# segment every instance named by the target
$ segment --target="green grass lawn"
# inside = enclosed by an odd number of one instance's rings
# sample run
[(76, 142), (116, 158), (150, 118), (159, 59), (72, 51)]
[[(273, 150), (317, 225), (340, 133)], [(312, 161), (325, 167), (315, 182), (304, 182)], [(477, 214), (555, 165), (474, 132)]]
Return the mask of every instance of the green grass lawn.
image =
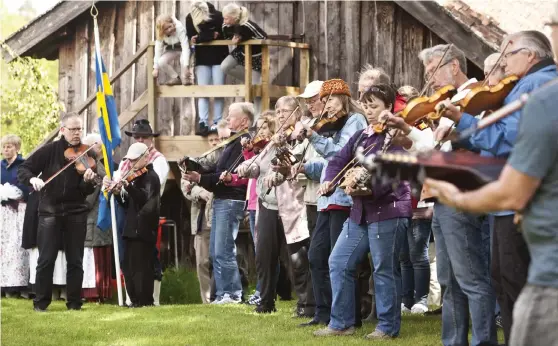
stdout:
[(1, 299), (1, 344), (5, 346), (18, 345), (181, 345), (351, 345), (389, 344), (394, 345), (431, 346), (440, 344), (441, 323), (439, 316), (416, 316), (404, 315), (402, 323), (401, 335), (398, 339), (372, 342), (364, 339), (364, 335), (373, 331), (374, 324), (366, 324), (358, 330), (356, 335), (348, 337), (315, 338), (311, 332), (319, 328), (297, 328), (297, 324), (305, 320), (291, 317), (296, 301), (278, 302), (278, 312), (270, 315), (258, 315), (253, 312), (253, 308), (246, 305), (213, 306), (197, 304), (193, 305), (169, 305), (158, 307), (134, 309), (121, 308), (114, 305), (85, 304), (82, 311), (67, 311), (63, 302), (54, 302), (47, 313), (39, 313), (32, 311), (32, 301), (19, 299)]

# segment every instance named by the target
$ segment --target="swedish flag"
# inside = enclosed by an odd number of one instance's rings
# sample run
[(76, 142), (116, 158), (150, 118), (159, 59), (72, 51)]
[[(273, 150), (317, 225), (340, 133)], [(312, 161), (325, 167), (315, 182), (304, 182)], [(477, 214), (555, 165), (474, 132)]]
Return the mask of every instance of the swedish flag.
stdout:
[[(102, 150), (106, 175), (112, 179), (113, 175), (113, 157), (114, 149), (121, 144), (121, 135), (118, 117), (117, 110), (108, 75), (100, 53), (100, 46), (96, 36), (95, 47), (96, 45), (96, 98), (97, 106), (98, 126), (102, 141)], [(99, 209), (97, 225), (101, 230), (108, 230), (111, 226), (111, 219), (107, 193), (101, 193), (99, 204)]]

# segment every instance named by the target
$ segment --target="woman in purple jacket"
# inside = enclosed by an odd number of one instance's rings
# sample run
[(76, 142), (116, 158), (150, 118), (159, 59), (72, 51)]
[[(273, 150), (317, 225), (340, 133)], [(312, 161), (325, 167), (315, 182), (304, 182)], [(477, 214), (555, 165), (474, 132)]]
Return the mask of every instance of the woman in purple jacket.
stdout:
[[(333, 299), (329, 327), (314, 332), (315, 336), (350, 335), (355, 332), (355, 324), (354, 307), (355, 303), (354, 286), (357, 265), (371, 251), (376, 287), (376, 299), (378, 322), (375, 331), (366, 337), (370, 339), (392, 338), (398, 336), (400, 330), (402, 289), (399, 262), (399, 253), (406, 236), (412, 214), (411, 197), (409, 183), (403, 182), (393, 189), (391, 183), (384, 185), (369, 184), (368, 188), (371, 193), (367, 195), (354, 194), (354, 190), (347, 190), (354, 200), (349, 219), (344, 223), (342, 231), (329, 258), (329, 262)], [(370, 124), (368, 128), (355, 133), (343, 148), (329, 163), (326, 170), (325, 180), (318, 193), (328, 191), (333, 178), (353, 159), (358, 146), (366, 148), (372, 146), (367, 155), (381, 151), (386, 141), (386, 135), (375, 133), (371, 126), (377, 123), (382, 111), (392, 110), (395, 103), (395, 92), (389, 85), (376, 85), (368, 89), (361, 97), (361, 103)], [(401, 148), (392, 145), (388, 150), (392, 152)]]

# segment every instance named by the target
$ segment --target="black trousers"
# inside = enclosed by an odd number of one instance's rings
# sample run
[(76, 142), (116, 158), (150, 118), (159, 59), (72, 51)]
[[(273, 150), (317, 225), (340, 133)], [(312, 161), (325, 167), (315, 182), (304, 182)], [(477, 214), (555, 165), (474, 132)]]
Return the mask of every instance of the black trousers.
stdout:
[(530, 255), (526, 244), (522, 234), (513, 222), (514, 215), (509, 215), (505, 216), (494, 216), (492, 238), (491, 271), (492, 284), (495, 291), (500, 308), (500, 313), (502, 318), (503, 328), (506, 344), (509, 343), (512, 323), (513, 319), (513, 307), (518, 298), (521, 291), (526, 283), (530, 261)]
[(126, 285), (126, 289), (130, 297), (132, 304), (138, 306), (148, 306), (153, 305), (154, 276), (154, 260), (153, 251), (154, 243), (135, 239), (125, 238), (126, 253), (124, 260), (123, 269)]
[(66, 276), (67, 284), (67, 302), (66, 304), (68, 308), (80, 308), (82, 304), (81, 299), (81, 293), (83, 277), (83, 269), (82, 264), (84, 252), (84, 244), (86, 233), (87, 212), (78, 214), (61, 216), (39, 216), (38, 232), (37, 239), (39, 255), (36, 271), (34, 306), (44, 310), (50, 305), (52, 297), (53, 274), (55, 262), (62, 242), (67, 262), (67, 272)]
[(257, 221), (258, 238), (258, 244), (256, 248), (256, 266), (258, 278), (261, 283), (261, 290), (260, 294), (262, 301), (262, 305), (269, 308), (274, 307), (276, 294), (276, 272), (280, 254), (282, 248), (286, 246), (290, 258), (294, 284), (296, 293), (299, 299), (297, 304), (299, 308), (309, 309), (313, 309), (314, 303), (309, 267), (308, 256), (308, 239), (287, 246), (283, 226), (277, 210), (271, 210), (264, 207), (260, 202), (259, 209), (259, 213)]
[[(310, 268), (313, 288), (316, 305), (315, 319), (325, 323), (329, 321), (330, 317), (332, 301), (332, 293), (328, 260), (332, 250), (342, 230), (344, 223), (349, 216), (350, 211), (340, 210), (333, 210), (329, 211), (318, 212), (316, 227), (312, 235), (311, 243), (309, 253)], [(358, 326), (361, 320), (360, 293), (359, 285), (355, 284), (355, 296), (356, 300), (355, 309), (355, 321)]]
[(308, 224), (308, 228), (311, 234), (312, 234), (317, 222), (318, 213), (317, 209), (317, 205), (308, 205), (307, 203), (306, 208), (307, 220)]

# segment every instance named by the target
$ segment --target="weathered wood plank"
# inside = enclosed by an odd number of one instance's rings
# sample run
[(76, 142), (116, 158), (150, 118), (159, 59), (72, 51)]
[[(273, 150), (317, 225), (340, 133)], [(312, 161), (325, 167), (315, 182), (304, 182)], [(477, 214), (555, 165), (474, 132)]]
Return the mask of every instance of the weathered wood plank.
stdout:
[[(196, 103), (194, 98), (188, 97), (190, 98), (183, 98), (175, 100), (175, 106), (172, 111), (175, 126), (174, 133), (176, 135), (189, 135), (195, 132), (196, 125), (198, 122), (198, 118), (196, 110)], [(185, 20), (191, 9), (192, 1), (180, 1), (179, 3), (177, 16), (182, 23), (185, 23)], [(190, 66), (190, 72), (193, 76), (195, 72), (193, 66)], [(213, 102), (210, 101), (210, 118), (212, 114), (212, 107)], [(191, 59), (192, 62), (195, 59)]]
[[(126, 50), (125, 39), (125, 18), (126, 20), (125, 11), (126, 2), (118, 2), (117, 9), (116, 21), (114, 31), (115, 42), (114, 45), (114, 72), (109, 77), (113, 77), (117, 72), (121, 70), (125, 62), (124, 57), (124, 51)], [(123, 84), (118, 81), (116, 83), (112, 83), (112, 87), (117, 107), (120, 107), (121, 103), (121, 99)]]
[(453, 19), (440, 5), (433, 1), (395, 1), (395, 3), (406, 11), (447, 42), (451, 42), (465, 52), (466, 57), (476, 64), (479, 68), (483, 68), (484, 59), (495, 51), (494, 49), (484, 42), (477, 36), (465, 27)]
[[(260, 4), (255, 5), (258, 6), (264, 5), (264, 16), (263, 29), (268, 35), (272, 35), (279, 34), (279, 4), (275, 2), (263, 2)], [(270, 47), (270, 82), (274, 84), (278, 83), (279, 63), (279, 52), (280, 48), (276, 47)]]
[(199, 97), (203, 96), (210, 97), (244, 97), (244, 85), (222, 85), (218, 86), (210, 85), (196, 86), (198, 85), (186, 86), (181, 85), (175, 86), (160, 85), (157, 89), (157, 96), (161, 98), (176, 98)]
[(157, 147), (160, 152), (164, 154), (165, 158), (169, 161), (178, 161), (186, 155), (196, 157), (209, 149), (209, 144), (202, 136), (164, 136), (162, 135), (156, 138)]
[(324, 72), (320, 73), (320, 60), (324, 57), (320, 55), (320, 40), (321, 36), (320, 27), (320, 1), (302, 1), (297, 3), (298, 5), (298, 14), (300, 19), (296, 20), (295, 23), (297, 29), (295, 33), (304, 34), (304, 42), (311, 47), (310, 56), (310, 81), (320, 79), (324, 79)]
[[(153, 33), (152, 34), (153, 27), (154, 1), (139, 1), (137, 4), (137, 47), (141, 47), (151, 42)], [(143, 91), (147, 90), (147, 83), (148, 75), (152, 70), (152, 66), (147, 66), (147, 56), (144, 56), (139, 59), (136, 65), (134, 99), (138, 97)], [(143, 109), (137, 116), (138, 119), (147, 118), (147, 110)], [(161, 131), (165, 130), (164, 124), (161, 125)]]
[[(80, 105), (88, 98), (88, 82), (89, 64), (88, 39), (89, 41), (88, 32), (88, 28), (89, 22), (77, 24), (74, 45), (75, 43), (75, 68), (73, 72), (74, 76), (75, 104), (72, 109), (76, 109), (76, 105)], [(84, 119), (88, 119), (88, 115), (87, 112), (83, 115)], [(115, 95), (119, 94), (116, 90)]]
[(366, 64), (377, 65), (376, 56), (376, 47), (377, 43), (375, 38), (377, 33), (376, 26), (376, 21), (377, 17), (376, 8), (377, 4), (373, 1), (364, 1), (361, 5), (360, 35), (360, 56), (361, 66), (357, 71)]
[[(137, 2), (133, 1), (126, 1), (124, 9), (125, 22), (124, 31), (124, 39), (122, 53), (122, 59), (127, 62), (137, 51), (136, 41), (137, 43)], [(136, 63), (122, 75), (119, 82), (122, 88), (121, 94), (120, 111), (122, 112), (135, 100), (135, 76), (137, 68)], [(131, 143), (131, 138), (125, 135), (122, 135), (121, 153), (125, 153), (125, 152)], [(123, 127), (123, 130), (131, 131), (132, 124)]]
[[(92, 1), (64, 1), (59, 3), (51, 10), (32, 22), (23, 30), (18, 31), (6, 39), (5, 43), (18, 55), (28, 55), (33, 49), (37, 45), (42, 41), (47, 39), (54, 33), (63, 27), (67, 22), (76, 18), (85, 11), (90, 9)], [(7, 54), (3, 54), (8, 62), (12, 60), (11, 55)]]
[(245, 98), (245, 102), (253, 102), (252, 88), (252, 46), (246, 45), (244, 46), (245, 60), (245, 79), (244, 84), (245, 92), (244, 94)]
[[(278, 48), (277, 55), (277, 76), (275, 82), (276, 85), (293, 85), (293, 71), (294, 49), (284, 48)], [(278, 33), (282, 35), (292, 35), (294, 30), (293, 23), (294, 11), (292, 2), (280, 2), (278, 5)]]
[(341, 2), (326, 2), (327, 10), (327, 19), (325, 24), (327, 25), (327, 40), (325, 44), (328, 56), (327, 60), (328, 78), (340, 78), (341, 74), (340, 61), (341, 63), (341, 51), (340, 46), (344, 39), (345, 35), (344, 31), (342, 29), (341, 22), (339, 19), (339, 15), (341, 11)]
[(423, 49), (423, 39), (425, 28), (416, 19), (400, 9), (402, 13), (402, 29), (403, 51), (402, 58), (400, 62), (404, 72), (403, 76), (399, 81), (399, 85), (410, 85), (420, 90), (423, 81), (424, 68), (418, 57), (419, 52)]
[(270, 79), (270, 56), (269, 47), (263, 45), (262, 50), (262, 68), (261, 91), (261, 98), (262, 96), (261, 110), (262, 112), (270, 108), (270, 97), (269, 93)]
[(383, 69), (390, 75), (393, 81), (394, 73), (395, 38), (395, 26), (394, 22), (395, 6), (393, 2), (376, 2), (375, 4), (376, 8), (378, 28), (377, 38), (374, 49), (376, 53), (375, 66)]
[(360, 47), (357, 42), (360, 42), (360, 15), (362, 2), (354, 1), (347, 1), (341, 3), (343, 16), (342, 20), (343, 22), (342, 26), (344, 33), (344, 40), (341, 41), (342, 45), (341, 50), (340, 62), (339, 64), (341, 68), (340, 75), (348, 84), (353, 95), (358, 95), (358, 76), (355, 72), (359, 70), (361, 66), (360, 55)]
[(405, 79), (404, 73), (405, 67), (402, 62), (403, 56), (405, 49), (403, 42), (403, 14), (403, 10), (396, 6), (393, 20), (394, 28), (393, 36), (394, 46), (393, 63), (392, 82), (397, 87), (401, 86), (401, 81)]
[(67, 111), (73, 109), (75, 102), (75, 91), (74, 86), (75, 70), (75, 52), (74, 35), (72, 35), (71, 39), (61, 44), (59, 54), (59, 93), (58, 91), (59, 100), (63, 102)]

